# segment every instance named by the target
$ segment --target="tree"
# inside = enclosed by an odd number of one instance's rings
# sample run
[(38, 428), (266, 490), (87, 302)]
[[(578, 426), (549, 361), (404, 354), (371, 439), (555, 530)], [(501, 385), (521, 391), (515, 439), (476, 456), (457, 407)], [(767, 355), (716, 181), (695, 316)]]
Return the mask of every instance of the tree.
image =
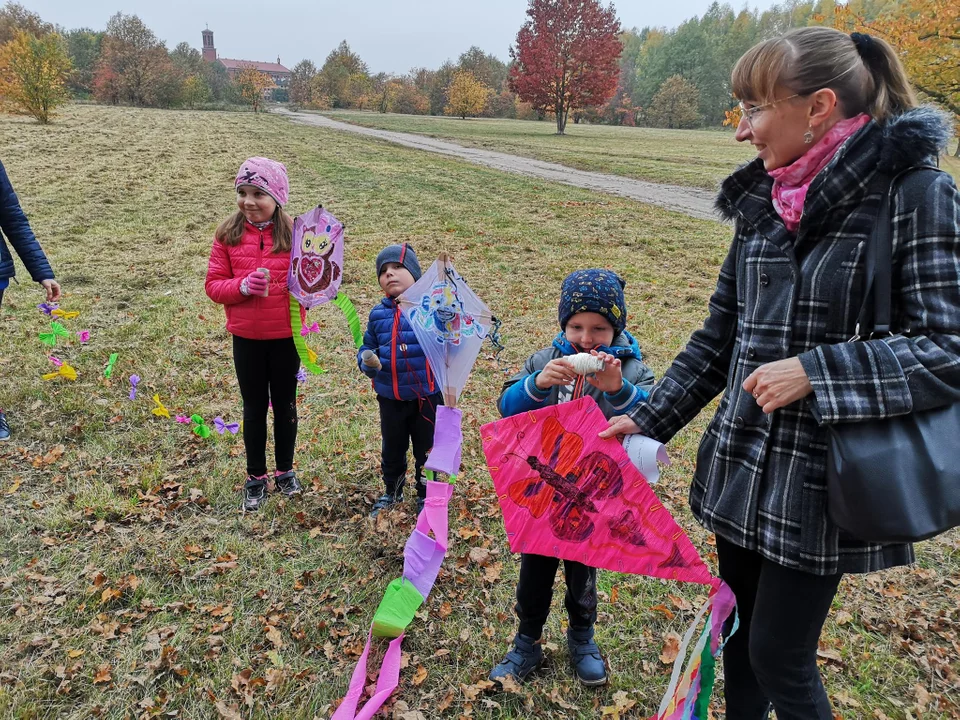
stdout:
[(680, 75), (674, 75), (666, 80), (653, 98), (648, 114), (649, 119), (656, 127), (673, 128), (691, 128), (700, 125), (700, 118), (698, 110), (699, 94), (697, 87)]
[(290, 102), (295, 106), (301, 107), (307, 104), (311, 101), (313, 80), (317, 73), (317, 69), (312, 61), (305, 59), (296, 64), (291, 72), (291, 76), (289, 84), (289, 90)]
[(182, 93), (183, 102), (191, 109), (198, 104), (209, 101), (211, 93), (207, 84), (202, 75), (197, 74), (189, 76), (184, 82)]
[(499, 92), (507, 78), (507, 65), (493, 55), (484, 53), (479, 47), (473, 46), (467, 51), (459, 56), (458, 67), (461, 71), (470, 72), (477, 80), (491, 88), (494, 92)]
[(241, 99), (252, 106), (255, 113), (261, 110), (264, 100), (264, 92), (274, 86), (273, 80), (266, 74), (259, 71), (254, 66), (246, 66), (237, 73), (234, 82), (238, 89)]
[(389, 83), (390, 87), (387, 91), (389, 112), (419, 115), (429, 114), (430, 104), (429, 97), (415, 86), (410, 77), (395, 78)]
[(367, 66), (356, 53), (351, 50), (345, 39), (327, 57), (315, 81), (315, 90), (322, 95), (327, 97), (334, 108), (349, 108), (353, 101), (351, 94), (351, 78), (357, 74), (369, 75)]
[(0, 49), (0, 98), (17, 113), (30, 115), (43, 124), (49, 123), (57, 108), (70, 100), (66, 85), (72, 67), (61, 36), (55, 33), (49, 33), (39, 38), (21, 30)]
[[(839, 5), (833, 8), (831, 25), (846, 32), (857, 30), (883, 37), (896, 49), (913, 85), (923, 94), (950, 111), (960, 124), (960, 19), (955, 0), (902, 0), (893, 8), (872, 22), (857, 12), (857, 8)], [(955, 155), (960, 158), (960, 141)], [(826, 17), (818, 15), (817, 20), (826, 21)]]
[(564, 134), (569, 111), (604, 104), (616, 90), (619, 72), (618, 60), (622, 47), (619, 37), (620, 25), (612, 6), (605, 8), (596, 0), (531, 0), (526, 14), (530, 17), (517, 34), (516, 49), (511, 48), (510, 54), (514, 62), (509, 73), (510, 88), (540, 111), (553, 111), (556, 116), (558, 134)]
[(88, 94), (93, 92), (94, 79), (97, 63), (100, 55), (103, 33), (82, 28), (70, 31), (65, 37), (67, 45), (67, 51), (73, 67), (73, 72), (69, 81), (69, 86), (77, 94)]
[(474, 116), (482, 113), (491, 90), (476, 78), (471, 72), (459, 71), (455, 74), (448, 91), (448, 103), (445, 109), (445, 114), (459, 116), (463, 119), (468, 115)]
[(447, 96), (448, 89), (457, 69), (449, 60), (443, 63), (433, 75), (431, 87), (428, 92), (430, 100), (430, 115), (442, 115), (446, 106), (448, 101)]
[(23, 5), (10, 1), (0, 11), (0, 47), (16, 38), (18, 32), (22, 31), (37, 37), (41, 37), (54, 31), (54, 26), (50, 23), (44, 22), (38, 14), (26, 9)]
[(139, 106), (169, 106), (178, 102), (185, 75), (173, 64), (165, 47), (137, 16), (117, 13), (108, 21), (94, 83), (95, 97), (112, 102), (124, 102)]

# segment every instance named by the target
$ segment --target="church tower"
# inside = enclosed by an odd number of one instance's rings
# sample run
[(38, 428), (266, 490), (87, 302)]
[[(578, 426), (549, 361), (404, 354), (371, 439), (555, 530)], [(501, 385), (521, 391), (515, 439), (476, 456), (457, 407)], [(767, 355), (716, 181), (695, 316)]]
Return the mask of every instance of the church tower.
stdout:
[(206, 29), (202, 31), (202, 55), (203, 59), (212, 62), (217, 61), (217, 54), (214, 46), (213, 31)]

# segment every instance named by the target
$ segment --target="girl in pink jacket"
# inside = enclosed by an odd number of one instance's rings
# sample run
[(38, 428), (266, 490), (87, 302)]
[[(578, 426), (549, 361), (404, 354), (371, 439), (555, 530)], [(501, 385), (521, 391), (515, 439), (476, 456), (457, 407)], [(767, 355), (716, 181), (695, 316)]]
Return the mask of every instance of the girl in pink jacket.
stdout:
[[(246, 453), (247, 473), (241, 510), (248, 513), (258, 510), (270, 490), (277, 490), (288, 496), (300, 493), (302, 488), (293, 469), (297, 427), (296, 388), (300, 359), (293, 340), (287, 279), (292, 239), (293, 219), (282, 209), (288, 199), (289, 186), (285, 165), (260, 156), (245, 161), (238, 172), (235, 183), (238, 211), (222, 222), (216, 230), (205, 283), (206, 295), (225, 308), (227, 329), (233, 336), (233, 355), (243, 403), (243, 436)], [(273, 406), (276, 470), (271, 484), (266, 463), (267, 415), (271, 400)]]

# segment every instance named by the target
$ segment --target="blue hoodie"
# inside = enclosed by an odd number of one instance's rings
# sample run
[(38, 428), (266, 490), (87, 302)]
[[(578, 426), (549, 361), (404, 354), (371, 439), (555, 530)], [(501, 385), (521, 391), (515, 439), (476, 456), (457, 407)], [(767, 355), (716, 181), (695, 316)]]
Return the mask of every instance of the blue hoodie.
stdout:
[[(583, 393), (594, 397), (606, 417), (626, 414), (646, 398), (654, 383), (654, 373), (642, 361), (642, 354), (638, 343), (629, 332), (624, 331), (615, 338), (612, 347), (598, 346), (597, 351), (609, 353), (622, 361), (623, 386), (619, 392), (611, 394), (603, 392), (587, 383), (583, 384)], [(561, 388), (555, 386), (545, 390), (539, 389), (535, 383), (536, 377), (551, 360), (580, 353), (566, 338), (562, 331), (554, 340), (551, 346), (535, 353), (528, 358), (522, 371), (510, 378), (504, 385), (498, 404), (501, 415), (505, 417), (555, 404), (561, 401)]]

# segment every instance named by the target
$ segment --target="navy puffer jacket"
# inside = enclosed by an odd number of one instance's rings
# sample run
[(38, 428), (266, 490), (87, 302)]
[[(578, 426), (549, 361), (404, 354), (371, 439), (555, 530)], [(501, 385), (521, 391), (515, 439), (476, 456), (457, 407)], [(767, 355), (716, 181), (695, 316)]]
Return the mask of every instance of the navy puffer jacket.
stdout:
[[(395, 299), (386, 296), (371, 310), (362, 345), (357, 356), (358, 368), (372, 379), (375, 392), (382, 397), (399, 400), (410, 400), (431, 395), (438, 391), (438, 386), (423, 349)], [(368, 349), (377, 354), (382, 366), (379, 372), (364, 366), (361, 360), (362, 352)]]
[(7, 280), (15, 275), (14, 263), (4, 237), (12, 244), (34, 281), (38, 282), (55, 278), (49, 263), (28, 222), (2, 164), (0, 162), (0, 231), (0, 280)]

